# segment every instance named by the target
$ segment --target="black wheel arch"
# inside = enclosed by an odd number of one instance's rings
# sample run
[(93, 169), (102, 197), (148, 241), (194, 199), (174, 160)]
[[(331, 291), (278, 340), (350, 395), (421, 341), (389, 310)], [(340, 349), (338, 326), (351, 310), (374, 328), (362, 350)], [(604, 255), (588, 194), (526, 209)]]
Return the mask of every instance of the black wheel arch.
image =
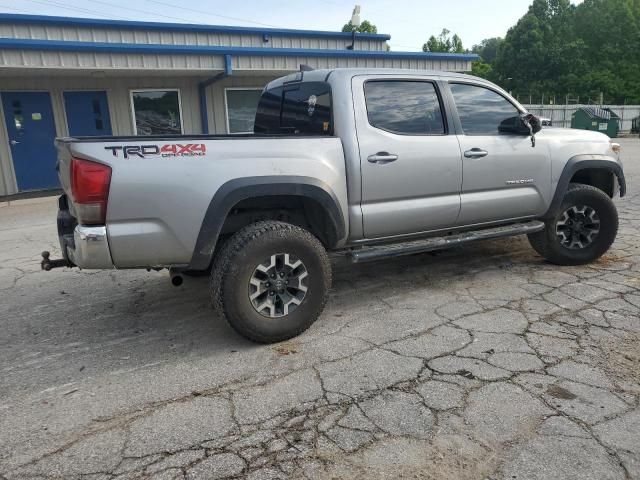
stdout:
[(269, 196), (293, 196), (312, 200), (321, 206), (329, 224), (325, 236), (327, 247), (333, 247), (346, 236), (345, 220), (337, 198), (335, 194), (328, 184), (312, 177), (298, 176), (259, 176), (257, 177), (245, 177), (228, 181), (219, 188), (212, 199), (207, 209), (199, 232), (189, 268), (193, 270), (207, 270), (211, 264), (216, 246), (224, 223), (234, 206), (243, 201), (253, 198)]
[(604, 171), (616, 177), (618, 183), (619, 191), (621, 197), (625, 196), (626, 192), (626, 183), (624, 173), (621, 164), (614, 159), (605, 155), (583, 154), (585, 155), (577, 155), (569, 159), (564, 168), (559, 178), (551, 204), (544, 217), (545, 218), (550, 218), (556, 215), (570, 184), (576, 175), (583, 171), (591, 170)]

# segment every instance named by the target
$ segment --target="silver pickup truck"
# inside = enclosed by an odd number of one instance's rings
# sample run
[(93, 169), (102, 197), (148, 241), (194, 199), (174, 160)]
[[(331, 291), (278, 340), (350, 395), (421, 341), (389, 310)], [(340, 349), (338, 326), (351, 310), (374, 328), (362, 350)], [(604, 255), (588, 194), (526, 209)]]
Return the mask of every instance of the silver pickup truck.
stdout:
[(618, 218), (612, 197), (625, 194), (625, 181), (618, 146), (601, 133), (544, 127), (504, 90), (482, 79), (455, 73), (393, 70), (337, 69), (299, 72), (273, 81), (265, 87), (256, 113), (254, 134), (159, 137), (58, 138), (60, 180), (66, 194), (59, 201), (58, 229), (65, 263), (88, 269), (169, 268), (173, 282), (179, 284), (183, 274), (210, 272), (212, 303), (237, 332), (257, 342), (272, 342), (290, 338), (307, 329), (321, 313), (331, 284), (331, 266), (327, 251), (346, 251), (354, 263), (433, 250), (477, 240), (527, 234), (533, 248), (550, 262), (563, 265), (583, 264), (603, 256), (617, 236)]

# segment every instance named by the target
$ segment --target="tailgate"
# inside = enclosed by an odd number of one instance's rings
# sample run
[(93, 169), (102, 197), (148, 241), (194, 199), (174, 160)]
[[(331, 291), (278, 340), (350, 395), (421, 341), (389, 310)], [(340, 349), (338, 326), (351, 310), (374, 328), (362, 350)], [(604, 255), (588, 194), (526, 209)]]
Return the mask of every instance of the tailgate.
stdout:
[(72, 156), (70, 148), (72, 140), (63, 138), (57, 138), (55, 142), (57, 150), (57, 163), (56, 167), (58, 172), (58, 176), (63, 190), (67, 196), (70, 210), (73, 215), (74, 213), (74, 209), (72, 204), (71, 187), (71, 162)]

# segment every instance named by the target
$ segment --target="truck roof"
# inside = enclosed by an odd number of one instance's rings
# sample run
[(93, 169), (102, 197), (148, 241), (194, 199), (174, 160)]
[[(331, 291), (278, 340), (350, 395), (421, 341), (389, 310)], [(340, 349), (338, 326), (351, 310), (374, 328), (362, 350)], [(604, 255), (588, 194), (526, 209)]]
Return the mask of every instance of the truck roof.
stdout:
[(348, 79), (358, 75), (398, 75), (409, 76), (413, 75), (423, 77), (446, 77), (464, 79), (472, 79), (479, 82), (486, 83), (491, 83), (483, 79), (470, 75), (448, 71), (428, 70), (400, 69), (378, 68), (337, 68), (333, 69), (322, 69), (296, 72), (274, 80), (267, 85), (267, 89), (279, 86), (285, 83), (300, 81), (326, 81), (335, 79), (339, 81)]

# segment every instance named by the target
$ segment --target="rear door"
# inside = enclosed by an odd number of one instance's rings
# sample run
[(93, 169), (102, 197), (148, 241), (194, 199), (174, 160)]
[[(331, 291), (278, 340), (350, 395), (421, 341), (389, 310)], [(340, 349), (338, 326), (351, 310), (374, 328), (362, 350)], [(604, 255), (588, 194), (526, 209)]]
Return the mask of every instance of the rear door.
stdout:
[(112, 133), (106, 91), (66, 91), (64, 95), (65, 108), (68, 127), (70, 136), (110, 136)]
[(544, 214), (551, 187), (551, 171), (549, 151), (545, 137), (539, 136), (534, 149), (530, 137), (525, 135), (503, 134), (497, 130), (501, 122), (518, 116), (522, 112), (508, 98), (498, 91), (483, 85), (451, 82), (450, 87), (462, 131), (459, 137), (462, 154), (462, 167), (463, 179), (461, 195), (461, 210), (457, 225), (462, 226), (536, 216)]
[(360, 76), (353, 79), (353, 90), (357, 133), (360, 155), (362, 190), (362, 209), (365, 238), (378, 238), (446, 228), (455, 225), (460, 209), (460, 190), (462, 179), (462, 166), (459, 145), (446, 117), (438, 82), (410, 77), (401, 78)]
[(56, 150), (54, 144), (56, 133), (50, 97), (48, 92), (2, 92), (2, 102), (12, 157), (19, 191), (24, 191), (55, 188), (59, 187), (56, 169)]

